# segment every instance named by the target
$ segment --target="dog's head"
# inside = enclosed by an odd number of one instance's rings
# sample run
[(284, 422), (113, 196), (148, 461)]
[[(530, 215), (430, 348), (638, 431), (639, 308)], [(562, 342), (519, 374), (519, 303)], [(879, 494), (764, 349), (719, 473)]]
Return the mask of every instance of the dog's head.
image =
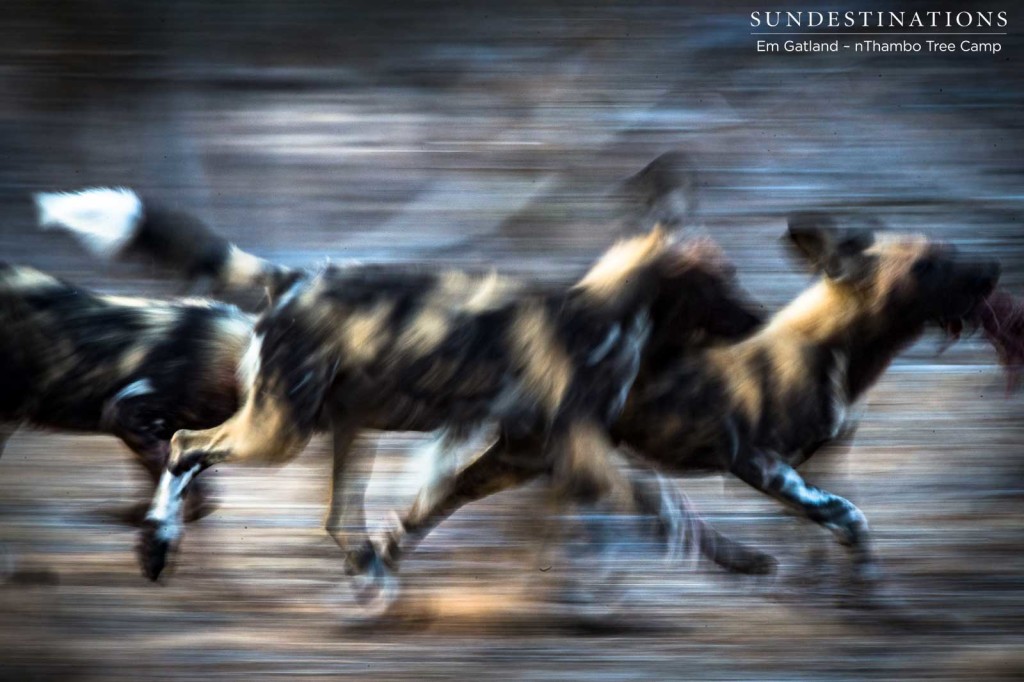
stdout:
[(760, 308), (753, 305), (738, 285), (735, 269), (719, 247), (708, 238), (673, 245), (667, 282), (661, 289), (652, 310), (653, 328), (649, 347), (652, 353), (673, 357), (688, 349), (718, 341), (734, 341), (749, 335), (764, 322), (764, 316)]
[(800, 256), (851, 301), (858, 311), (896, 322), (909, 328), (935, 322), (945, 325), (970, 316), (976, 307), (992, 293), (1000, 277), (1000, 265), (996, 260), (965, 257), (952, 245), (917, 235), (896, 235), (865, 228), (839, 228), (828, 215), (807, 213), (793, 216), (789, 222), (788, 238)]

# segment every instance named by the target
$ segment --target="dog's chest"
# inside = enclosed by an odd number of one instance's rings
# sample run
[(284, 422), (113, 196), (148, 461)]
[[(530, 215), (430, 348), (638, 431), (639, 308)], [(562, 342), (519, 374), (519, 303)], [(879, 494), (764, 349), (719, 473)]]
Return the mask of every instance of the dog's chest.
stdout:
[(852, 405), (848, 390), (849, 359), (847, 355), (839, 351), (827, 351), (816, 358), (813, 372), (809, 373), (806, 384), (793, 390), (772, 410), (764, 416), (758, 430), (757, 446), (768, 448), (787, 458), (800, 457), (800, 453), (810, 452), (835, 439), (855, 425), (859, 415), (858, 409)]

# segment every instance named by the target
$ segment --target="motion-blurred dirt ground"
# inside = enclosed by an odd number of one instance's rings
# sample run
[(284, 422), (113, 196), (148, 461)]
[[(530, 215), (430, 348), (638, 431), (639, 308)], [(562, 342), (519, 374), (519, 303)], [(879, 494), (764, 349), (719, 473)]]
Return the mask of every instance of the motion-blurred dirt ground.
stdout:
[[(922, 230), (1003, 259), (1007, 285), (1019, 294), (1024, 284), (1021, 43), (1011, 31), (999, 56), (755, 55), (745, 5), (527, 2), (510, 9), (464, 4), (222, 4), (178, 0), (165, 3), (9, 2), (0, 45), (1, 255), (107, 290), (172, 294), (177, 290), (145, 266), (101, 268), (66, 239), (32, 231), (31, 191), (122, 183), (199, 213), (246, 249), (296, 265), (341, 258), (489, 263), (533, 277), (570, 278), (628, 222), (666, 216), (722, 242), (750, 293), (774, 311), (809, 281), (785, 259), (779, 242), (787, 211), (811, 208), (858, 209), (901, 228)], [(1024, 463), (1021, 397), (1007, 395), (993, 353), (973, 338), (937, 354), (941, 339), (931, 335), (903, 356), (875, 391), (852, 454), (813, 462), (810, 477), (859, 504), (872, 522), (892, 601), (913, 618), (896, 619), (837, 608), (835, 589), (843, 556), (822, 530), (786, 517), (767, 498), (717, 478), (680, 481), (700, 509), (722, 529), (774, 552), (782, 567), (773, 581), (667, 567), (640, 556), (628, 566), (635, 601), (608, 631), (581, 630), (553, 606), (564, 558), (543, 547), (551, 530), (538, 487), (503, 495), (460, 512), (405, 564), (405, 617), (389, 628), (356, 628), (336, 548), (321, 529), (329, 465), (322, 440), (281, 471), (223, 468), (214, 475), (223, 507), (189, 531), (176, 568), (163, 586), (144, 582), (133, 557), (134, 531), (110, 517), (145, 494), (122, 445), (107, 437), (20, 433), (0, 460), (0, 539), (17, 563), (13, 581), (0, 587), (0, 679), (10, 679), (476, 679), (877, 679), (1017, 677), (1024, 671)], [(415, 484), (412, 435), (381, 442), (371, 503), (376, 522), (407, 500)], [(621, 182), (660, 154), (671, 151), (668, 192), (646, 209), (643, 182), (624, 192)]]

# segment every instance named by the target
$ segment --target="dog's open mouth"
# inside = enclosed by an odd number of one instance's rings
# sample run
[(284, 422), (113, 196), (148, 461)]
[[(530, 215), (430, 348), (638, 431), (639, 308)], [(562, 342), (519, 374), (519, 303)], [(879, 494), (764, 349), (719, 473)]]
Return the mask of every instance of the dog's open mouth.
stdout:
[(1024, 368), (1024, 300), (1015, 297), (1004, 289), (996, 289), (987, 298), (983, 299), (968, 313), (961, 317), (940, 319), (939, 324), (946, 335), (947, 344), (951, 344), (960, 338), (965, 328), (972, 332), (980, 328), (986, 339), (995, 350), (1007, 375), (1008, 389), (1013, 390), (1019, 386), (1021, 373)]

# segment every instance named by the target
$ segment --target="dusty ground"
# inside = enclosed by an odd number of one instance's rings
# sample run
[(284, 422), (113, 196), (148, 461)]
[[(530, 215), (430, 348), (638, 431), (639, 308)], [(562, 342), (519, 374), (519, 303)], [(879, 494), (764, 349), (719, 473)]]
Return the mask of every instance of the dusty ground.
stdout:
[[(319, 528), (329, 466), (322, 442), (282, 471), (225, 469), (215, 475), (224, 500), (220, 512), (191, 528), (176, 569), (162, 586), (145, 583), (133, 563), (134, 532), (106, 517), (107, 510), (130, 504), (142, 486), (112, 439), (26, 434), (15, 438), (4, 458), (0, 486), (3, 540), (19, 560), (16, 581), (0, 588), (0, 611), (5, 679), (58, 678), (106, 679), (299, 677), (564, 679), (585, 675), (601, 678), (786, 679), (885, 679), (979, 677), (1020, 672), (1024, 599), (1020, 463), (1002, 454), (1021, 433), (1004, 425), (1021, 403), (1002, 399), (999, 374), (988, 367), (934, 373), (895, 372), (877, 392), (859, 444), (852, 455), (829, 465), (829, 486), (856, 499), (872, 520), (887, 573), (886, 593), (899, 601), (893, 612), (865, 613), (837, 608), (834, 592), (841, 555), (815, 527), (779, 516), (771, 503), (744, 489), (712, 479), (683, 482), (696, 503), (719, 526), (774, 552), (783, 565), (774, 581), (662, 565), (643, 557), (627, 566), (635, 601), (602, 632), (582, 630), (555, 606), (561, 556), (540, 550), (542, 491), (529, 489), (501, 496), (457, 515), (406, 564), (406, 594), (398, 621), (386, 628), (361, 629), (340, 571), (336, 548)], [(392, 506), (408, 501), (411, 438), (383, 449), (372, 500), (378, 523)], [(937, 402), (933, 409), (913, 411), (900, 388), (912, 381)]]
[[(788, 210), (849, 207), (1002, 257), (1011, 289), (1024, 285), (1020, 40), (1011, 34), (999, 57), (755, 56), (743, 7), (530, 3), (500, 11), (452, 5), (444, 9), (279, 9), (269, 2), (235, 13), (179, 0), (162, 13), (121, 2), (116, 12), (85, 3), (13, 3), (0, 54), (0, 137), (6, 146), (0, 171), (1, 254), (107, 290), (171, 292), (144, 267), (102, 269), (64, 239), (31, 231), (30, 191), (104, 183), (125, 183), (200, 212), (248, 249), (295, 264), (342, 258), (497, 263), (508, 270), (564, 278), (601, 249), (636, 206), (615, 191), (622, 179), (665, 151), (684, 150), (689, 171), (673, 205), (692, 231), (716, 237), (736, 262), (746, 288), (774, 310), (808, 281), (785, 260), (778, 242)], [(1024, 670), (1024, 474), (1020, 396), (1007, 398), (991, 353), (973, 338), (937, 357), (938, 338), (926, 338), (899, 361), (877, 389), (852, 454), (817, 465), (812, 477), (861, 505), (873, 524), (897, 618), (838, 609), (834, 589), (842, 556), (815, 527), (781, 516), (772, 502), (715, 478), (680, 482), (717, 526), (775, 552), (782, 569), (776, 580), (755, 580), (638, 560), (629, 565), (635, 601), (606, 632), (583, 631), (553, 606), (564, 558), (540, 548), (548, 531), (535, 488), (500, 496), (452, 518), (406, 565), (406, 617), (388, 629), (357, 629), (334, 545), (320, 529), (328, 466), (322, 441), (284, 470), (219, 470), (222, 509), (190, 530), (176, 569), (163, 586), (143, 582), (132, 558), (133, 532), (109, 516), (145, 493), (121, 446), (110, 438), (28, 433), (14, 437), (0, 463), (0, 538), (17, 562), (16, 580), (0, 587), (0, 679), (324, 678), (669, 679), (879, 679), (1016, 677)], [(409, 437), (384, 443), (372, 503), (376, 519), (406, 501), (412, 484)]]

